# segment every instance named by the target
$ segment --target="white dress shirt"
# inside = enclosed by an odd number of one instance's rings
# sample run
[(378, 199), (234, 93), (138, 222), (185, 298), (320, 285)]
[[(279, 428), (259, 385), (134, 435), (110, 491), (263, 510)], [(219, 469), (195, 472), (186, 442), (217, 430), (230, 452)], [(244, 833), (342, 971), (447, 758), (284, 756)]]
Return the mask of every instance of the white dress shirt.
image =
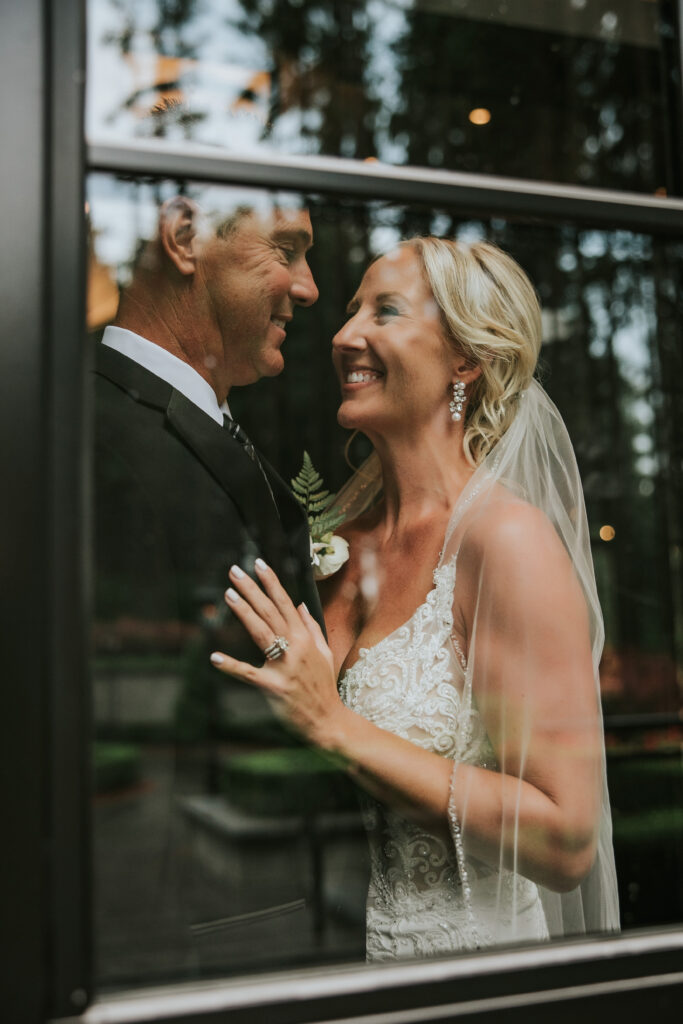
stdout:
[(101, 343), (118, 351), (169, 384), (222, 426), (224, 413), (230, 416), (230, 411), (226, 400), (220, 406), (215, 393), (209, 383), (190, 365), (156, 344), (131, 331), (115, 326), (106, 326)]

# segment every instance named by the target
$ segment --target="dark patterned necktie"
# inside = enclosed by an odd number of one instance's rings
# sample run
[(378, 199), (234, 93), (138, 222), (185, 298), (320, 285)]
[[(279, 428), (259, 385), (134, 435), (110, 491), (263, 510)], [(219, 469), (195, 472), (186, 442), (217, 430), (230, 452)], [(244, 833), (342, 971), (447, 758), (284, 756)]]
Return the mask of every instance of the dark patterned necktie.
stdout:
[(224, 425), (234, 439), (240, 443), (249, 457), (255, 462), (261, 467), (253, 444), (246, 433), (240, 425), (228, 415), (223, 413)]
[(224, 426), (235, 440), (241, 445), (248, 456), (258, 467), (265, 482), (279, 517), (279, 510), (272, 489), (271, 485), (256, 452), (253, 444), (246, 433), (240, 425), (226, 413), (223, 413)]

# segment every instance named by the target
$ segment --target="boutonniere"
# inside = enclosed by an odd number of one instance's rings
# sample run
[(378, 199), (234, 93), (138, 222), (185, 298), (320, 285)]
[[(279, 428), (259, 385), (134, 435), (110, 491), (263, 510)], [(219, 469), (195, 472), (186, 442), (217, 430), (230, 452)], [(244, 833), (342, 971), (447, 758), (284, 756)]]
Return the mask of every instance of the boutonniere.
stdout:
[(329, 508), (336, 495), (325, 489), (321, 476), (315, 469), (307, 452), (304, 451), (302, 468), (297, 476), (291, 482), (295, 496), (305, 511), (308, 521), (310, 537), (311, 562), (315, 579), (320, 580), (332, 575), (346, 562), (349, 556), (348, 541), (333, 532), (344, 521), (344, 514), (337, 509)]

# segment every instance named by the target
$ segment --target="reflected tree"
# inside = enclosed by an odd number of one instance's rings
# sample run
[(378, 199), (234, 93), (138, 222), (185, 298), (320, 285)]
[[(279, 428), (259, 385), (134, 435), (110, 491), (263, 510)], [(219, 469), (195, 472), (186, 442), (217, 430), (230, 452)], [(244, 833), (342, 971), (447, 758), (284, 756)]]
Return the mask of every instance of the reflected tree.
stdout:
[[(492, 173), (648, 191), (674, 187), (667, 158), (668, 116), (666, 92), (661, 89), (662, 58), (657, 49), (562, 33), (449, 16), (447, 22), (437, 5), (417, 4), (405, 14), (405, 31), (394, 43), (400, 87), (388, 133), (390, 141), (405, 153), (403, 162), (480, 173)], [(492, 116), (486, 124), (472, 123), (470, 112), (483, 108)]]
[[(116, 16), (117, 26), (105, 31), (102, 40), (106, 47), (116, 47), (122, 58), (137, 70), (137, 62), (144, 59), (145, 51), (151, 48), (155, 57), (155, 67), (151, 76), (141, 75), (142, 82), (123, 99), (123, 111), (136, 112), (138, 120), (136, 134), (162, 138), (179, 131), (182, 137), (188, 139), (195, 137), (198, 128), (207, 117), (207, 112), (186, 103), (183, 79), (185, 62), (199, 60), (204, 39), (195, 30), (194, 22), (198, 8), (198, 0), (158, 0), (142, 9), (134, 0), (108, 0)], [(121, 112), (115, 109), (110, 112), (109, 121), (114, 122)], [(138, 53), (138, 45), (143, 37), (147, 45)]]
[(264, 135), (273, 135), (289, 151), (303, 148), (308, 151), (363, 159), (375, 155), (374, 132), (379, 102), (372, 98), (365, 85), (366, 69), (370, 63), (372, 39), (370, 23), (362, 5), (336, 0), (239, 0), (245, 14), (234, 25), (239, 32), (256, 37), (265, 44), (272, 63), (272, 82), (269, 116)]
[[(124, 111), (137, 113), (132, 134), (174, 135), (234, 148), (261, 144), (290, 153), (312, 153), (578, 183), (651, 192), (679, 191), (681, 142), (673, 128), (681, 118), (673, 4), (659, 3), (659, 25), (638, 45), (620, 40), (618, 32), (595, 30), (590, 37), (577, 35), (570, 11), (555, 31), (507, 22), (506, 14), (480, 21), (436, 0), (311, 0), (153, 0), (143, 5), (127, 0), (100, 0), (96, 10), (109, 10), (113, 25), (99, 41), (129, 62), (138, 54), (157, 55), (156, 75), (122, 100)], [(241, 131), (239, 116), (254, 117), (253, 131)], [(477, 108), (489, 111), (490, 121), (469, 117)]]

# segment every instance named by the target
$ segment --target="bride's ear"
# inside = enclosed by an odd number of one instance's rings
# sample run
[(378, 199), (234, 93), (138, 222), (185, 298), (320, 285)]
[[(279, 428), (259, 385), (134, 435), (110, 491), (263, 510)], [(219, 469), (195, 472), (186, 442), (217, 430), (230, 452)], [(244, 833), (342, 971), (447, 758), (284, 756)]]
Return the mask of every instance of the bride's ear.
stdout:
[(482, 372), (481, 365), (473, 361), (466, 358), (463, 354), (459, 354), (454, 362), (453, 371), (453, 381), (460, 380), (467, 384), (472, 382), (480, 377)]

